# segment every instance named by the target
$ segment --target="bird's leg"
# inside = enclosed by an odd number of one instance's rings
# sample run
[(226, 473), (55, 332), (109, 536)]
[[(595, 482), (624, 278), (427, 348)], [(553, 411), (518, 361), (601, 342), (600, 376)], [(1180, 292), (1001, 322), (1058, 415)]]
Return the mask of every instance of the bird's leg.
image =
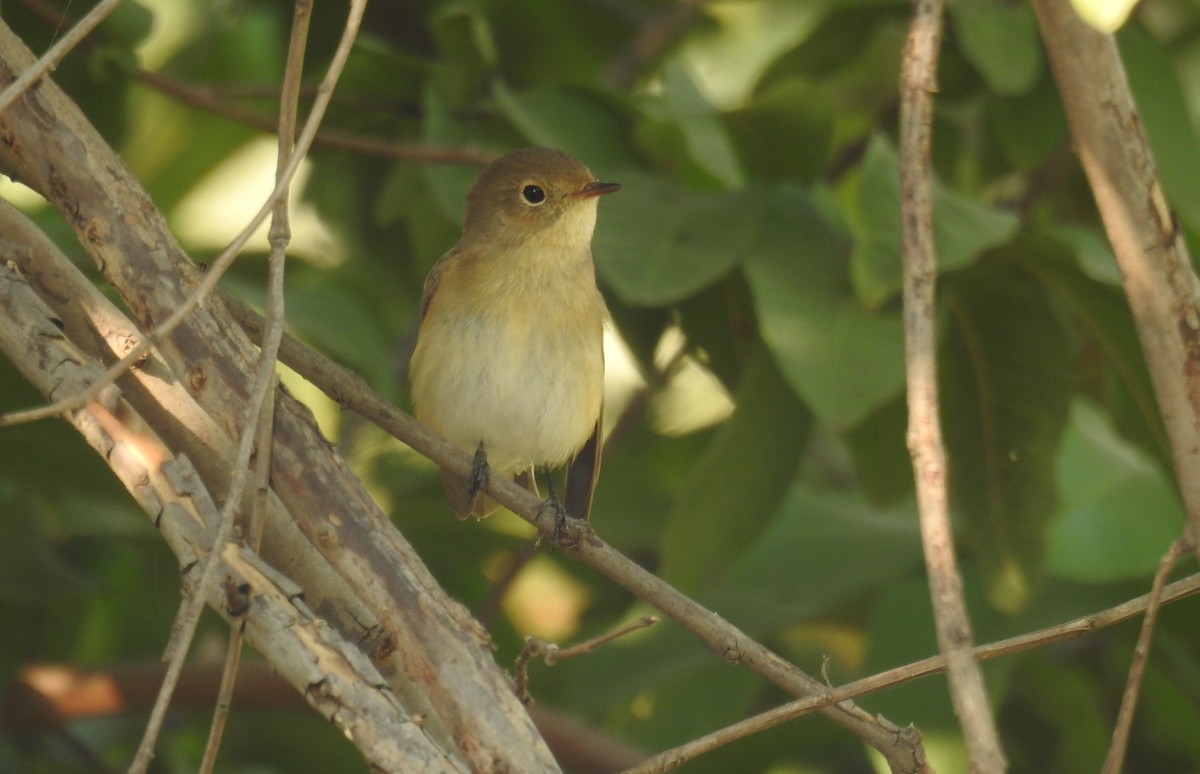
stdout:
[(545, 478), (548, 494), (546, 504), (554, 511), (554, 527), (552, 532), (553, 546), (561, 545), (566, 534), (566, 521), (568, 514), (567, 510), (560, 502), (557, 497), (553, 482), (553, 477), (547, 468)]
[(480, 490), (487, 487), (489, 476), (489, 468), (484, 443), (481, 441), (475, 453), (470, 476), (467, 483), (467, 503), (473, 503)]

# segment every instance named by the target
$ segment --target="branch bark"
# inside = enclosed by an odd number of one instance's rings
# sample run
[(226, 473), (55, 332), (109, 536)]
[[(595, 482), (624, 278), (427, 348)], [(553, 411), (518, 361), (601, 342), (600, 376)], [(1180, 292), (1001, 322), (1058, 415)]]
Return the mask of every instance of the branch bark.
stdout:
[(1113, 36), (1096, 31), (1079, 17), (1068, 0), (1033, 0), (1033, 6), (1068, 120), (1073, 143), (1091, 187), (1118, 265), (1169, 441), (1175, 472), (1187, 514), (1187, 539), (1200, 559), (1200, 404), (1200, 282), (1193, 271), (1185, 242), (1157, 180), (1156, 169)]
[[(426, 699), (430, 732), (456, 750), (469, 767), (482, 770), (555, 771), (557, 766), (491, 655), (488, 636), (460, 606), (445, 595), (410, 548), (318, 432), (309, 412), (285, 394), (279, 393), (271, 481), (280, 500), (305, 535), (372, 613), (347, 625), (358, 629), (358, 641), (378, 641), (381, 666), (399, 693), (415, 691)], [(43, 80), (0, 115), (0, 161), (10, 174), (46, 196), (59, 209), (144, 331), (182, 306), (201, 275), (183, 253), (148, 197), (71, 101), (50, 80)], [(158, 348), (169, 378), (181, 382), (224, 436), (237, 437), (253, 368), (254, 349), (219, 303), (209, 300), (188, 316)], [(0, 25), (0, 82), (8, 83), (33, 64), (33, 56), (5, 25)]]
[[(249, 586), (249, 604), (242, 615), (228, 612), (220, 583), (203, 587), (197, 582), (199, 559), (210, 551), (219, 518), (216, 505), (186, 457), (176, 457), (155, 435), (113, 384), (96, 399), (67, 419), (108, 463), (142, 508), (153, 518), (183, 567), (186, 594), (200, 595), (234, 626), (243, 627), (247, 640), (268, 658), (279, 674), (299, 691), (309, 703), (354, 740), (368, 760), (388, 771), (418, 770), (464, 772), (469, 769), (450, 757), (393, 692), (378, 690), (385, 680), (366, 656), (331, 629), (303, 603), (297, 589), (250, 550), (227, 543), (220, 552), (218, 575)], [(18, 270), (9, 265), (0, 271), (0, 349), (46, 397), (79, 390), (103, 373), (100, 364), (78, 348), (59, 328), (57, 315), (31, 289)], [(5, 258), (28, 248), (6, 241)]]
[(952, 702), (962, 730), (973, 772), (1004, 772), (1006, 765), (979, 664), (974, 657), (972, 631), (955, 554), (947, 501), (946, 455), (941, 432), (937, 386), (935, 293), (937, 270), (934, 248), (930, 157), (933, 98), (944, 8), (941, 0), (916, 1), (901, 73), (900, 155), (903, 273), (903, 296), (906, 354), (906, 375), (909, 419), (907, 440), (912, 459), (924, 553), (939, 649), (946, 659)]

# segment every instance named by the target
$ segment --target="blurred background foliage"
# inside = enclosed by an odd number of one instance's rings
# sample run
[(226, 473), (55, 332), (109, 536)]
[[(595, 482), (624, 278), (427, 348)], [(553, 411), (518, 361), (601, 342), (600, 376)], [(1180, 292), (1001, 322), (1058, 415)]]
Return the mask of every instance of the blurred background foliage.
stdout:
[[(290, 330), (407, 406), (404, 372), (424, 273), (456, 237), (476, 163), (428, 163), (431, 151), (460, 151), (477, 159), (531, 143), (566, 149), (624, 190), (603, 201), (594, 245), (598, 274), (612, 312), (607, 456), (592, 518), (600, 535), (809, 671), (841, 683), (936, 652), (905, 441), (896, 135), (898, 67), (910, 6), (898, 0), (733, 0), (671, 3), (653, 0), (377, 0), (372, 6), (318, 143), (300, 176), (287, 298)], [(1146, 592), (1157, 560), (1183, 524), (1161, 424), (1114, 264), (1074, 157), (1031, 11), (1021, 2), (962, 0), (951, 4), (940, 66), (935, 135), (943, 409), (956, 523), (977, 639), (984, 642), (1064, 621)], [(215, 256), (269, 191), (275, 152), (270, 134), (224, 113), (273, 117), (292, 8), (279, 0), (129, 0), (53, 74), (123, 155), (199, 262)], [(0, 430), (0, 659), (5, 675), (35, 660), (94, 666), (155, 659), (163, 649), (177, 600), (177, 564), (104, 466), (64, 425), (44, 423)], [(470, 524), (453, 519), (432, 465), (296, 379), (288, 380), (449, 592), (476, 610), (494, 634), (499, 662), (510, 663), (527, 633), (567, 643), (646, 611), (644, 605), (585, 567), (529, 548), (530, 529), (509, 514)], [(747, 670), (729, 666), (671, 622), (551, 669), (532, 668), (538, 706), (572, 716), (649, 751), (680, 743), (786, 699)], [(1137, 630), (1135, 622), (986, 666), (1005, 748), (1016, 772), (1092, 772), (1102, 762)], [(1200, 9), (1190, 0), (1146, 0), (1118, 36), (1167, 193), (1194, 254), (1200, 226)], [(1161, 617), (1130, 753), (1129, 771), (1195, 771), (1200, 755), (1200, 602), (1171, 606)], [(221, 762), (224, 771), (362, 771), (354, 749), (304, 708), (272, 713), (234, 710)], [(825, 719), (811, 716), (689, 764), (693, 772), (872, 772), (883, 764)], [(862, 699), (865, 709), (920, 729), (939, 771), (966, 770), (944, 680), (932, 678)], [(0, 771), (90, 771), (61, 735), (7, 729), (0, 737)], [(58, 0), (8, 0), (4, 20), (40, 52), (84, 9)], [(80, 722), (69, 734), (116, 769), (128, 763), (143, 716)], [(166, 728), (155, 771), (194, 771), (209, 717), (182, 712)], [(343, 4), (316, 3), (306, 80), (316, 84), (342, 26)], [(58, 216), (14, 183), (0, 193), (23, 206), (84, 266), (89, 263)], [(262, 298), (264, 238), (232, 269), (225, 286), (255, 302)], [(9, 365), (0, 362), (0, 411), (38, 402)], [(220, 653), (221, 625), (208, 620), (197, 657)], [(407, 150), (388, 155), (349, 145), (346, 136)]]

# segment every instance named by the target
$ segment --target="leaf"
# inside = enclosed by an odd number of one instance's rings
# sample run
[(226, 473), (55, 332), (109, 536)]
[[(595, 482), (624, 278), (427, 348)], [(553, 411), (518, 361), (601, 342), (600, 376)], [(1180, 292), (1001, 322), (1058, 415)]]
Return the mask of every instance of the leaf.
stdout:
[(1006, 158), (1018, 168), (1031, 169), (1048, 162), (1048, 158), (1068, 142), (1068, 128), (1060, 97), (1052, 78), (1044, 74), (1032, 88), (1020, 94), (987, 100), (983, 106), (988, 129)]
[(682, 590), (706, 588), (726, 571), (730, 558), (758, 536), (762, 525), (772, 516), (792, 481), (807, 438), (811, 417), (797, 400), (767, 352), (762, 348), (750, 359), (733, 399), (737, 407), (729, 421), (721, 428), (686, 480), (668, 515), (662, 539), (662, 576)]
[[(1093, 239), (1059, 228), (1054, 231), (1054, 239), (1036, 237), (1023, 239), (1013, 245), (1009, 253), (1023, 270), (1037, 278), (1055, 298), (1064, 302), (1075, 320), (1077, 328), (1099, 352), (1102, 382), (1097, 392), (1103, 394), (1109, 406), (1109, 414), (1121, 434), (1159, 460), (1165, 470), (1172, 468), (1169, 444), (1158, 409), (1156, 397), (1129, 308), (1121, 289), (1097, 282), (1075, 269), (1071, 259), (1075, 257), (1088, 275), (1094, 274), (1096, 269), (1088, 270), (1090, 258), (1084, 254), (1097, 249)], [(1074, 257), (1069, 250), (1073, 246)]]
[(994, 0), (961, 0), (949, 5), (958, 44), (964, 56), (978, 71), (991, 90), (1000, 95), (1013, 95), (1027, 92), (1038, 80), (1043, 68), (1041, 43), (1032, 9), (1026, 4), (1010, 4)]
[(502, 81), (493, 82), (493, 95), (504, 114), (533, 144), (567, 151), (579, 157), (603, 180), (608, 180), (610, 171), (620, 167), (628, 167), (634, 162), (626, 141), (628, 132), (622, 117), (618, 116), (612, 105), (582, 90), (563, 86), (549, 86), (518, 94), (509, 89)]
[(950, 502), (979, 561), (993, 606), (1010, 613), (1025, 607), (1043, 570), (1046, 529), (1056, 511), (1057, 492), (1054, 468), (1070, 397), (1072, 352), (1058, 319), (1036, 284), (1010, 267), (984, 263), (944, 283), (950, 326), (940, 354), (941, 409), (949, 467)]
[(498, 53), (487, 18), (479, 4), (470, 0), (459, 0), (441, 4), (431, 15), (429, 24), (445, 64), (441, 71), (442, 80), (451, 103), (457, 105), (466, 102), (483, 84), (487, 74), (497, 63)]
[(681, 62), (671, 60), (664, 68), (663, 77), (667, 110), (682, 132), (690, 158), (729, 189), (736, 189), (745, 185), (745, 178), (735, 150), (717, 110), (699, 90)]
[(729, 610), (739, 624), (753, 631), (767, 631), (779, 624), (821, 614), (837, 604), (868, 591), (907, 577), (923, 561), (916, 510), (911, 498), (898, 507), (884, 510), (872, 508), (857, 494), (815, 491), (796, 485), (766, 529), (758, 533), (755, 542), (742, 552), (729, 551), (727, 579), (704, 596), (716, 609)]
[(743, 166), (760, 180), (773, 182), (788, 179), (812, 183), (822, 171), (828, 158), (832, 136), (832, 108), (824, 92), (802, 80), (792, 78), (781, 82), (754, 98), (748, 105), (725, 114), (724, 119), (730, 131)]
[(742, 264), (749, 282), (762, 335), (791, 386), (819, 418), (837, 428), (851, 427), (902, 390), (904, 378), (904, 352), (902, 322), (898, 314), (868, 311), (851, 292), (846, 270), (846, 257), (850, 247), (845, 238), (816, 207), (804, 191), (794, 186), (780, 186), (772, 192), (758, 238)]
[(1095, 583), (1120, 581), (1152, 575), (1168, 546), (1181, 532), (1185, 520), (1178, 494), (1170, 480), (1152, 460), (1118, 436), (1097, 409), (1086, 401), (1074, 401), (1058, 461), (1058, 485), (1063, 501), (1062, 513), (1050, 525), (1047, 555), (1048, 569), (1063, 578)]
[(757, 225), (762, 216), (762, 192), (752, 191), (728, 194), (699, 194), (681, 186), (631, 171), (613, 176), (622, 182), (622, 190), (602, 203), (593, 249), (600, 277), (628, 304), (653, 306), (673, 304), (701, 290), (724, 275), (751, 249)]
[[(855, 236), (854, 248), (851, 258), (851, 274), (856, 292), (867, 306), (875, 308), (901, 291), (902, 282), (899, 163), (894, 150), (885, 140), (878, 136), (870, 142), (861, 166), (851, 228)], [(983, 252), (1010, 240), (1020, 222), (1015, 215), (985, 206), (943, 187), (935, 179), (933, 194), (933, 212), (935, 247), (939, 270), (945, 271), (964, 267), (976, 260)]]

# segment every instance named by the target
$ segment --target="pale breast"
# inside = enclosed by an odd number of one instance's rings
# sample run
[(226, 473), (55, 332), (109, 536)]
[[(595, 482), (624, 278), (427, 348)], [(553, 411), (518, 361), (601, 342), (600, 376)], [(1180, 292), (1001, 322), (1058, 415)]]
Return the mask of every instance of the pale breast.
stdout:
[(589, 438), (600, 412), (603, 395), (602, 329), (605, 310), (589, 272), (584, 282), (527, 284), (542, 277), (524, 275), (525, 287), (513, 287), (514, 277), (509, 273), (504, 291), (478, 304), (446, 306), (430, 304), (413, 359), (413, 397), (419, 419), (469, 454), (483, 441), (492, 468), (512, 473), (533, 465), (561, 465)]

